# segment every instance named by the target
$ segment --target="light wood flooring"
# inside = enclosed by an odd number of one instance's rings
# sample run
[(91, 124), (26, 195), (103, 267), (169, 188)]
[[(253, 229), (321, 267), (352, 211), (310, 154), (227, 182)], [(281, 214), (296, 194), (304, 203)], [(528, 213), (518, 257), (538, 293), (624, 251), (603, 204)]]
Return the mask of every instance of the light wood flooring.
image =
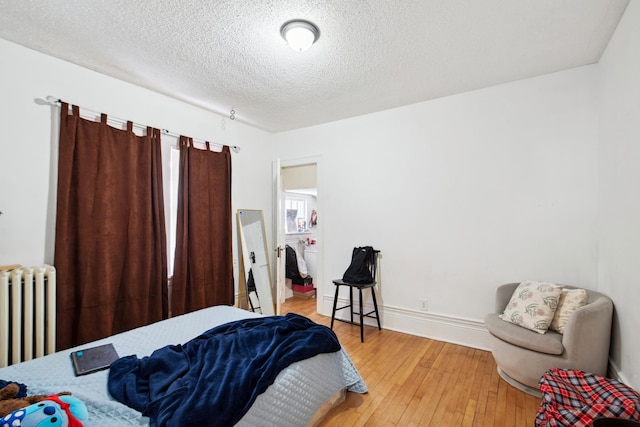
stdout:
[[(360, 342), (359, 327), (341, 322), (335, 322), (334, 329), (343, 347), (349, 355), (363, 378), (369, 390), (368, 394), (347, 393), (346, 400), (327, 415), (319, 426), (437, 426), (444, 427), (467, 426), (508, 427), (533, 426), (540, 399), (520, 391), (509, 385), (499, 377), (496, 365), (490, 352), (484, 351), (387, 330), (378, 331), (376, 327), (365, 326), (365, 343)], [(330, 318), (316, 313), (316, 300), (307, 300), (293, 297), (287, 300), (283, 307), (283, 313), (293, 312), (306, 316), (318, 323), (330, 326)]]

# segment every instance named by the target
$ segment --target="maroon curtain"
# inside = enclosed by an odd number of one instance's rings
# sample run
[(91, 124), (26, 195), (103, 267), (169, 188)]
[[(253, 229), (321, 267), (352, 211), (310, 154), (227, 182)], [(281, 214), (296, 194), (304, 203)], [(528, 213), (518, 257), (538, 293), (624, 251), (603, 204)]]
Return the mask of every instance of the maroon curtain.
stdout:
[(180, 136), (180, 168), (176, 233), (176, 247), (171, 299), (171, 315), (176, 315), (215, 305), (233, 305), (234, 299), (231, 222), (231, 158), (228, 146), (224, 146), (222, 152), (214, 152), (210, 151), (208, 142), (206, 150), (194, 148), (192, 139)]
[(62, 103), (60, 130), (55, 262), (57, 273), (57, 348), (64, 349), (160, 320), (167, 316), (167, 265), (160, 137), (159, 129), (148, 128), (146, 137), (133, 134), (131, 121), (127, 125), (127, 131), (107, 126), (105, 114), (99, 123), (80, 118), (78, 106), (74, 106), (70, 115), (67, 103)]

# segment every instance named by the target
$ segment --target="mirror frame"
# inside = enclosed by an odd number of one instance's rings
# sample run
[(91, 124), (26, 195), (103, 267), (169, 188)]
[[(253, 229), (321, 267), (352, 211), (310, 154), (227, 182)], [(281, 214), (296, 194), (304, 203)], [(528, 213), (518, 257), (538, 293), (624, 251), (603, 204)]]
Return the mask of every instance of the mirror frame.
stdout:
[[(236, 214), (241, 257), (241, 274), (244, 283), (239, 282), (239, 288), (238, 303), (239, 307), (251, 310), (251, 305), (249, 301), (248, 282), (249, 272), (253, 267), (251, 258), (255, 259), (258, 252), (258, 248), (247, 248), (248, 244), (245, 226), (259, 222), (261, 230), (266, 268), (267, 284), (258, 278), (265, 275), (253, 273), (257, 296), (262, 314), (269, 315), (276, 315), (276, 310), (274, 292), (272, 281), (269, 253), (266, 237), (264, 215), (263, 210), (249, 209), (238, 209)], [(259, 213), (259, 219), (248, 224), (243, 224), (243, 218), (246, 218), (245, 213)]]

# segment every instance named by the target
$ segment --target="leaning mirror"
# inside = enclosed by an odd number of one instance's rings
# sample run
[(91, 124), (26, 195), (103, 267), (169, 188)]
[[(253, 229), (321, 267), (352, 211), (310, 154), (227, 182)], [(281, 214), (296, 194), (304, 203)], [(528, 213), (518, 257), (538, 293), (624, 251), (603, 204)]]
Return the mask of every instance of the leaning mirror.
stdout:
[(245, 292), (249, 309), (266, 315), (275, 315), (275, 309), (266, 238), (265, 232), (263, 211), (240, 209), (237, 213), (239, 235), (242, 254), (243, 274), (246, 285)]

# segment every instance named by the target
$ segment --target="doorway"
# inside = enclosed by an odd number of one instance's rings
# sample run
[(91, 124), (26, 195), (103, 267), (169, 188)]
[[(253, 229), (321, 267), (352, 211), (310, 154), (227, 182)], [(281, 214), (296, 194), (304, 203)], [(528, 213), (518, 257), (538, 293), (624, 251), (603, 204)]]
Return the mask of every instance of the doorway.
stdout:
[[(318, 170), (318, 160), (314, 158), (280, 161), (279, 173), (280, 177), (280, 185), (276, 218), (279, 245), (283, 248), (285, 256), (287, 246), (296, 253), (293, 261), (279, 269), (277, 280), (283, 303), (295, 299), (306, 299), (314, 303), (315, 312), (320, 310), (319, 302), (323, 293), (321, 284), (322, 268), (322, 247), (321, 228), (317, 217), (321, 213), (317, 182)], [(286, 270), (295, 265), (300, 275), (297, 279), (285, 278), (290, 275)]]

